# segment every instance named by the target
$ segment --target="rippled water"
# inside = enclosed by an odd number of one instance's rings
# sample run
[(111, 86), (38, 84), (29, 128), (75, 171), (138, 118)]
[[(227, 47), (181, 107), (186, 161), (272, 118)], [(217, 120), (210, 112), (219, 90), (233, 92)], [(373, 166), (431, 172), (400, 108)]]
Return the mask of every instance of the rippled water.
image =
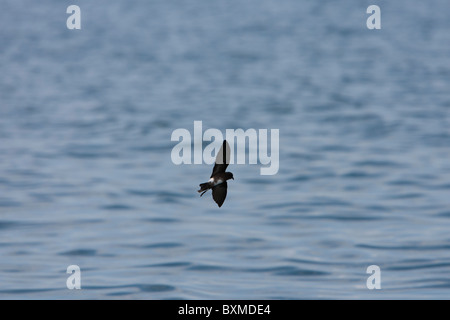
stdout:
[[(450, 288), (450, 26), (448, 1), (433, 0), (411, 4), (407, 1), (380, 1), (382, 30), (366, 29), (368, 1), (307, 1), (288, 0), (204, 1), (77, 1), (82, 13), (82, 30), (66, 29), (66, 9), (70, 2), (17, 0), (4, 2), (0, 23), (0, 293), (1, 299), (234, 299), (449, 298)], [(211, 165), (173, 165), (171, 133), (178, 127), (193, 131), (194, 120), (201, 120), (205, 128), (280, 129), (280, 170), (276, 176), (260, 176), (259, 165), (235, 165), (228, 168), (235, 174), (224, 206), (219, 209), (209, 196), (198, 198), (197, 187), (209, 177)], [(66, 285), (68, 265), (80, 265), (82, 290), (68, 290)], [(381, 290), (367, 290), (368, 265), (381, 267)]]

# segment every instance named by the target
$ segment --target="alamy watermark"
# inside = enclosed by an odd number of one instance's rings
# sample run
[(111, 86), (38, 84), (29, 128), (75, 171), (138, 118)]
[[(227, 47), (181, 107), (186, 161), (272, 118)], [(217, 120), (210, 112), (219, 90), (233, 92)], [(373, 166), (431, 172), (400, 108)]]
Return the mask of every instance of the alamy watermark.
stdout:
[(81, 29), (81, 10), (79, 6), (75, 5), (69, 5), (71, 6), (67, 7), (66, 13), (71, 15), (67, 18), (66, 23), (67, 28), (70, 30), (76, 29), (77, 30)]
[[(171, 154), (171, 160), (175, 165), (186, 164), (215, 164), (216, 156), (220, 149), (224, 139), (226, 139), (230, 146), (230, 164), (260, 164), (264, 166), (260, 168), (260, 175), (276, 175), (279, 169), (279, 129), (270, 129), (270, 142), (268, 129), (255, 129), (251, 128), (244, 131), (243, 129), (226, 129), (224, 138), (222, 131), (212, 128), (208, 129), (203, 132), (203, 126), (202, 121), (194, 121), (193, 136), (189, 130), (182, 128), (175, 129), (172, 133), (171, 137), (171, 141), (179, 141), (179, 143), (173, 147)], [(203, 141), (212, 142), (203, 149)], [(248, 146), (248, 155), (247, 157), (246, 146)]]
[(371, 265), (367, 267), (366, 272), (368, 274), (372, 274), (367, 278), (366, 285), (369, 290), (377, 289), (381, 289), (381, 270), (379, 266), (377, 265)]
[(381, 29), (381, 10), (379, 6), (375, 5), (371, 5), (366, 9), (367, 14), (371, 14), (372, 15), (367, 18), (366, 23), (367, 28), (371, 30), (376, 29)]
[(67, 278), (66, 283), (67, 288), (71, 290), (74, 289), (81, 289), (81, 271), (79, 266), (77, 265), (71, 265), (67, 267), (67, 271), (66, 272), (71, 275)]
[[(81, 30), (81, 10), (79, 6), (75, 5), (71, 5), (67, 7), (66, 13), (71, 15), (67, 18), (66, 25), (69, 30)], [(366, 13), (371, 15), (366, 21), (367, 28), (371, 30), (376, 29), (381, 29), (381, 11), (379, 6), (375, 5), (371, 5), (367, 8)]]

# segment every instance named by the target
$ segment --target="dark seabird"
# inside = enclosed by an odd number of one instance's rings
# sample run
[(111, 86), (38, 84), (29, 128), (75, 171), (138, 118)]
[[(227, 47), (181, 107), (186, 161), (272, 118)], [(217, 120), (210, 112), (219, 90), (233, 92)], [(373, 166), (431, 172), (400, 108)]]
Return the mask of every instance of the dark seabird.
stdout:
[(229, 145), (225, 139), (221, 148), (217, 155), (214, 167), (209, 181), (205, 183), (200, 184), (200, 190), (197, 191), (202, 194), (199, 196), (201, 196), (210, 189), (212, 189), (212, 196), (215, 202), (221, 207), (225, 200), (227, 193), (227, 180), (232, 179), (234, 180), (233, 174), (230, 172), (225, 172), (226, 168), (227, 168), (230, 161), (230, 149)]

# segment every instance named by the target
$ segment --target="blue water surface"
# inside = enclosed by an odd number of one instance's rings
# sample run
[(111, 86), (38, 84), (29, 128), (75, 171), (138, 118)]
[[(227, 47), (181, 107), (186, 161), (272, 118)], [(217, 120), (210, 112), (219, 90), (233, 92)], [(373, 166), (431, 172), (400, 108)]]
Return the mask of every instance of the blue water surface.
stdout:
[[(0, 299), (448, 299), (450, 292), (450, 28), (449, 1), (376, 1), (381, 10), (381, 30), (369, 30), (366, 25), (368, 1), (229, 0), (205, 1), (108, 1), (4, 0), (0, 16)], [(226, 202), (220, 210), (208, 194), (199, 199), (198, 184), (209, 179), (211, 165), (175, 165), (171, 159), (173, 129), (182, 128), (193, 132), (194, 121), (202, 121), (203, 129), (280, 129), (280, 167), (277, 175), (260, 176), (260, 165), (230, 165), (233, 175)], [(81, 30), (66, 29), (67, 7), (75, 3), (81, 8)], [(68, 265), (78, 265), (81, 270), (81, 291), (66, 288)], [(368, 290), (366, 268), (376, 264), (381, 270), (381, 290)]]

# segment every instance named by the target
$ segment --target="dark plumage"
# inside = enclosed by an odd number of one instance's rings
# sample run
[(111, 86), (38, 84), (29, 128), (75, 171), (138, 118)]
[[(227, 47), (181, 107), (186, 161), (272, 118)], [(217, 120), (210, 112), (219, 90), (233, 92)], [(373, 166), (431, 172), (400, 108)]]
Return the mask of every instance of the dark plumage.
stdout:
[(225, 172), (226, 168), (227, 168), (230, 161), (230, 149), (229, 145), (225, 139), (221, 148), (216, 158), (215, 164), (209, 181), (205, 183), (200, 184), (200, 189), (197, 191), (202, 195), (210, 189), (212, 189), (212, 196), (215, 202), (216, 202), (220, 208), (224, 202), (227, 195), (227, 180), (232, 179), (234, 180), (233, 174), (230, 172)]

